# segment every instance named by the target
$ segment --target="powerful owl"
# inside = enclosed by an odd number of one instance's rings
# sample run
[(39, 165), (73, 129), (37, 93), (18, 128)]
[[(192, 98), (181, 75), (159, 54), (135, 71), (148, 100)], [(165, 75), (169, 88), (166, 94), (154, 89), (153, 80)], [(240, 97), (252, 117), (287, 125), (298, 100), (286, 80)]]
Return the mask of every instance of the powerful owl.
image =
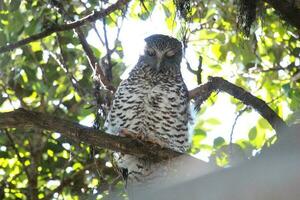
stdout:
[[(189, 105), (187, 88), (183, 80), (180, 69), (180, 65), (182, 58), (182, 45), (177, 39), (164, 35), (156, 34), (145, 38), (146, 45), (143, 53), (140, 57), (136, 65), (130, 73), (128, 78), (121, 83), (116, 92), (112, 107), (105, 122), (105, 126), (108, 133), (119, 135), (124, 130), (133, 133), (137, 137), (145, 140), (150, 141), (179, 152), (185, 152), (189, 145), (188, 138)], [(146, 160), (131, 155), (117, 154), (117, 164), (120, 169), (128, 175), (128, 180), (139, 181), (146, 181), (150, 179), (153, 169), (152, 164)]]

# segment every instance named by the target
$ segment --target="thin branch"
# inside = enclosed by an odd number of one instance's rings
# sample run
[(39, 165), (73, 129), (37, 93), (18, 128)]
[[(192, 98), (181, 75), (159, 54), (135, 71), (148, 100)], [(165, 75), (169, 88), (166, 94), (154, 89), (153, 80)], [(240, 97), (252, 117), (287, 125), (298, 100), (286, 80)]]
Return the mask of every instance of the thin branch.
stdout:
[(103, 71), (103, 69), (100, 65), (98, 61), (94, 55), (92, 50), (87, 42), (85, 37), (82, 31), (78, 28), (75, 30), (78, 35), (81, 44), (86, 54), (89, 61), (89, 63), (94, 72), (94, 75), (95, 77), (101, 84), (105, 88), (111, 91), (115, 92), (115, 88), (114, 87), (109, 80), (108, 80)]
[[(93, 23), (95, 22), (91, 23), (91, 25), (96, 34), (103, 46), (105, 45), (103, 39), (102, 39), (98, 30), (96, 27), (95, 23)], [(79, 0), (80, 4), (85, 7), (86, 10), (88, 10), (88, 8), (85, 3), (81, 0)], [(102, 6), (101, 7), (102, 9)]]
[(197, 70), (192, 69), (192, 68), (190, 64), (186, 58), (186, 63), (188, 71), (195, 75), (197, 74)]
[[(63, 50), (61, 43), (61, 37), (58, 33), (57, 36), (58, 45), (60, 50), (60, 52), (61, 56), (56, 54), (49, 50), (48, 51), (51, 57), (55, 60), (58, 65), (66, 74), (76, 92), (82, 96), (84, 96), (84, 91), (80, 88), (78, 80), (74, 77), (74, 76), (69, 70), (69, 68), (67, 64), (67, 59), (66, 55)], [(46, 45), (45, 45), (42, 43), (43, 48), (46, 49)]]
[(25, 173), (28, 179), (30, 179), (30, 174), (26, 165), (25, 165), (23, 160), (21, 156), (20, 155), (18, 148), (15, 146), (16, 144), (14, 141), (14, 140), (10, 134), (9, 131), (5, 130), (4, 131), (4, 132), (6, 135), (10, 143), (10, 145), (13, 149), (14, 150), (17, 157), (22, 166), (23, 166), (24, 170)]
[(81, 26), (89, 22), (93, 22), (106, 16), (119, 9), (120, 9), (130, 2), (130, 0), (118, 0), (116, 3), (110, 6), (104, 10), (99, 11), (95, 11), (91, 14), (84, 17), (76, 21), (69, 23), (60, 25), (56, 25), (52, 27), (47, 29), (44, 31), (26, 38), (17, 42), (0, 47), (0, 54), (14, 49), (27, 44), (34, 41), (44, 38), (56, 32), (58, 32), (70, 30)]
[(104, 66), (106, 74), (107, 79), (110, 81), (112, 80), (112, 69), (111, 54), (111, 50), (109, 49), (109, 45), (108, 41), (106, 25), (106, 19), (104, 16), (103, 21), (103, 29), (105, 42), (106, 54), (107, 64), (105, 65)]
[(10, 134), (9, 131), (5, 130), (4, 131), (5, 133), (11, 144), (10, 144), (13, 149), (14, 150), (16, 155), (24, 170), (28, 180), (28, 190), (29, 192), (27, 197), (34, 200), (38, 199), (37, 186), (37, 178), (35, 173), (34, 175), (30, 169), (30, 168), (32, 165), (32, 161), (31, 164), (29, 166), (25, 166), (24, 159), (23, 160), (18, 149), (15, 145), (17, 145), (16, 144), (13, 138)]
[(290, 79), (295, 82), (299, 80), (300, 78), (300, 72), (299, 72), (294, 75), (292, 75), (294, 76)]
[(238, 120), (244, 112), (248, 110), (249, 108), (246, 106), (245, 108), (239, 111), (234, 120), (234, 122), (231, 129), (230, 138), (230, 143), (229, 141), (230, 145), (231, 145), (233, 141), (233, 136), (235, 127)]
[(196, 99), (196, 107), (200, 107), (203, 102), (208, 99), (212, 92), (216, 91), (220, 91), (225, 92), (238, 99), (246, 105), (250, 106), (256, 110), (263, 118), (265, 118), (277, 133), (279, 137), (284, 129), (288, 128), (287, 124), (262, 100), (259, 98), (254, 96), (250, 93), (246, 91), (242, 88), (231, 83), (219, 77), (209, 77), (209, 81), (201, 86), (190, 91), (189, 94), (190, 99)]
[(187, 68), (188, 70), (195, 75), (196, 75), (197, 79), (197, 83), (200, 84), (202, 83), (202, 60), (203, 60), (202, 56), (199, 56), (199, 64), (197, 68), (197, 70), (192, 69), (191, 65), (190, 64), (186, 58), (185, 57)]
[[(80, 42), (82, 46), (85, 53), (86, 53), (89, 64), (92, 69), (94, 73), (94, 77), (99, 81), (104, 88), (114, 92), (115, 90), (114, 86), (111, 83), (109, 78), (108, 78), (103, 70), (105, 70), (105, 68), (104, 67), (100, 65), (98, 60), (95, 56), (91, 48), (88, 43), (84, 34), (80, 27), (76, 27), (78, 28), (75, 28), (75, 31), (78, 36)], [(58, 8), (62, 15), (67, 17), (67, 20), (69, 20), (73, 21), (75, 19), (67, 13), (62, 2), (56, 1), (52, 1), (56, 4), (53, 4)], [(105, 17), (106, 16), (102, 17), (105, 18)]]

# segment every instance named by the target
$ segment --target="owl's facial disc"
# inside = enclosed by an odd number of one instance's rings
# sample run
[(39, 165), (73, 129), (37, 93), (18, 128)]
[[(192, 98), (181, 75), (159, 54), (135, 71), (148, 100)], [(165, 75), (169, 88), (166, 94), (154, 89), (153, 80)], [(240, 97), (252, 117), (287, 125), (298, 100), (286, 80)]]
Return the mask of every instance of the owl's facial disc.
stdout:
[(163, 71), (170, 70), (168, 69), (173, 68), (169, 66), (179, 66), (181, 60), (180, 56), (181, 48), (171, 47), (167, 46), (162, 48), (157, 48), (159, 47), (154, 45), (150, 46), (151, 45), (146, 45), (144, 51), (144, 61), (153, 69), (158, 72)]

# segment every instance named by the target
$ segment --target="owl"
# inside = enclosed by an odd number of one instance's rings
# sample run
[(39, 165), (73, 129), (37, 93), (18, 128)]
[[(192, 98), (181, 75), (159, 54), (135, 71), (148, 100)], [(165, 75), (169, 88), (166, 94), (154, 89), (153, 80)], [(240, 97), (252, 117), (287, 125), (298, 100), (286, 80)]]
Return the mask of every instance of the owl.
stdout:
[[(112, 106), (105, 123), (105, 128), (108, 133), (118, 135), (126, 130), (138, 138), (155, 143), (178, 152), (185, 152), (189, 146), (188, 138), (189, 106), (188, 91), (181, 74), (180, 65), (182, 58), (182, 45), (177, 39), (164, 35), (158, 34), (149, 36), (145, 40), (145, 48), (137, 63), (130, 73), (128, 78), (120, 83), (115, 95)], [(146, 159), (124, 154), (117, 153), (116, 160), (117, 165), (128, 178), (128, 180), (142, 182), (153, 178), (151, 175), (157, 166)]]

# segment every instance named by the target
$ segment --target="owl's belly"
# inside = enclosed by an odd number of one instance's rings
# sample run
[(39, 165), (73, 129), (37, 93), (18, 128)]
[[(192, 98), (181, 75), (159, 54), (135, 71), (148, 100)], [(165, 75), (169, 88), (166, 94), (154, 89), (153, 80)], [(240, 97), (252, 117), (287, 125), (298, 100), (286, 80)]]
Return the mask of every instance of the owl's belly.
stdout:
[(164, 145), (164, 146), (172, 149), (176, 151), (185, 152), (188, 147), (188, 116), (189, 118), (188, 102), (186, 98), (181, 96), (180, 95), (178, 88), (165, 88), (161, 86), (157, 86), (152, 89), (151, 93), (149, 93), (145, 102), (144, 109), (146, 114), (144, 117), (144, 129), (147, 136), (150, 140), (160, 140)]

